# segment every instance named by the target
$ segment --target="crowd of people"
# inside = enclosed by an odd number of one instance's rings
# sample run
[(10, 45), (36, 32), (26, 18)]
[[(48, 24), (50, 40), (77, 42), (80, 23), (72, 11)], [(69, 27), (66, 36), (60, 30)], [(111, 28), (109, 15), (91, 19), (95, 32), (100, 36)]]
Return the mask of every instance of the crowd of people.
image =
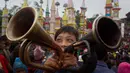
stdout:
[[(19, 56), (19, 51), (20, 45), (22, 41), (14, 42), (11, 41), (7, 39), (6, 35), (0, 37), (0, 73), (130, 73), (130, 63), (129, 65), (130, 60), (129, 51), (128, 49), (120, 48), (117, 50), (113, 52), (108, 52), (105, 48), (104, 46), (97, 44), (93, 46), (90, 45), (90, 53), (87, 52), (86, 49), (80, 49), (84, 51), (79, 54), (81, 55), (77, 55), (77, 49), (75, 50), (70, 47), (72, 50), (68, 50), (68, 46), (79, 40), (79, 33), (74, 27), (68, 26), (62, 26), (55, 34), (54, 41), (60, 46), (63, 52), (63, 57), (62, 61), (59, 61), (59, 57), (60, 58), (53, 50), (44, 49), (47, 47), (42, 47), (36, 44), (34, 44), (32, 45), (32, 49), (29, 54), (30, 54), (30, 57), (33, 62), (43, 65), (47, 66), (52, 69), (50, 70), (44, 70), (29, 66), (23, 63)], [(83, 60), (78, 60), (81, 59)]]

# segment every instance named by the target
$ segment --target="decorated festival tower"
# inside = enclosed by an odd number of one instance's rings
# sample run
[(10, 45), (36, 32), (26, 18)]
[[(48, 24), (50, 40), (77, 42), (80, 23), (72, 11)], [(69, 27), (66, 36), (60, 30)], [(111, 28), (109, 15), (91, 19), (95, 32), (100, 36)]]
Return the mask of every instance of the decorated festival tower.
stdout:
[(48, 33), (49, 31), (50, 27), (49, 23), (50, 24), (49, 22), (50, 20), (49, 13), (50, 15), (49, 8), (49, 0), (47, 0), (47, 3), (45, 16), (44, 28)]
[(86, 6), (85, 5), (85, 0), (83, 0), (82, 5), (80, 8), (81, 8), (80, 19), (80, 26), (79, 31), (81, 35), (81, 37), (85, 35), (86, 33), (86, 23), (85, 14), (87, 10)]
[(55, 22), (56, 24), (55, 15), (55, 10), (56, 12), (55, 4), (55, 0), (53, 0), (52, 3), (51, 9), (51, 13), (50, 26), (50, 32), (49, 32), (51, 37), (54, 38), (55, 28)]
[(68, 13), (67, 17), (68, 15), (67, 19), (68, 17), (68, 23), (66, 24), (74, 27), (76, 27), (75, 16), (75, 12), (74, 5), (72, 0), (68, 0), (68, 4), (67, 9)]
[(106, 0), (105, 12), (105, 16), (110, 17), (112, 17), (112, 0)]
[(58, 7), (60, 4), (61, 3), (57, 2), (54, 4), (57, 6), (56, 13), (56, 19), (55, 30), (56, 32), (59, 28), (60, 30), (61, 24), (60, 26), (61, 19), (60, 15), (59, 17)]
[(5, 35), (7, 26), (9, 19), (8, 11), (7, 6), (7, 1), (9, 0), (5, 0), (5, 7), (3, 8), (2, 19), (2, 24), (1, 28), (2, 26), (2, 31), (1, 35)]
[(66, 9), (64, 9), (64, 13), (62, 19), (62, 26), (68, 25), (67, 24), (68, 20), (67, 15), (67, 3), (66, 3), (62, 6)]
[(41, 26), (43, 26), (44, 20), (43, 11), (44, 11), (42, 7), (43, 2), (44, 1), (40, 0), (40, 5), (41, 3), (39, 10), (38, 11), (39, 15), (38, 13), (39, 17), (38, 15), (38, 21), (40, 22)]
[(113, 0), (113, 10), (112, 8), (113, 12), (113, 18), (114, 20), (118, 20), (119, 18), (119, 12), (121, 8), (119, 8), (119, 0)]

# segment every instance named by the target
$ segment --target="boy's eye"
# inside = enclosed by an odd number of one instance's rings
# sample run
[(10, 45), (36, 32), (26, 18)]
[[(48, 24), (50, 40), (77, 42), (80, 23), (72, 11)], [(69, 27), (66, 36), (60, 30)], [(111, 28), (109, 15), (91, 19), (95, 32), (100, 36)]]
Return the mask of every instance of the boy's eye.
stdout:
[(57, 42), (61, 42), (63, 40), (59, 38), (60, 39), (56, 39)]
[(67, 39), (67, 41), (71, 43), (75, 41), (71, 39)]

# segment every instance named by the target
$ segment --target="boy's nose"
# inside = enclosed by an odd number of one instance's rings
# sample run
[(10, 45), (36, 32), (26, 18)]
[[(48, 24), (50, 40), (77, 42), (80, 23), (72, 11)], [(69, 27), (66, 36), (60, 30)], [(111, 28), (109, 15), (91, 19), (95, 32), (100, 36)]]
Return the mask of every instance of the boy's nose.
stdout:
[(61, 47), (64, 49), (66, 46), (67, 48), (67, 43), (68, 42), (64, 41), (61, 43)]

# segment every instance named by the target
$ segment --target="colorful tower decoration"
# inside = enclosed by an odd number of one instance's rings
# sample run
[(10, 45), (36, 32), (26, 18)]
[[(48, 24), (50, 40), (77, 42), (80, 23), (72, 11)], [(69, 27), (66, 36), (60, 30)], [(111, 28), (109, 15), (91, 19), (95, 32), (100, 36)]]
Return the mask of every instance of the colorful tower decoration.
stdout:
[(24, 0), (24, 4), (23, 2), (22, 7), (23, 8), (28, 6), (28, 1), (26, 0)]
[(55, 0), (53, 0), (52, 3), (51, 9), (51, 13), (50, 26), (50, 32), (49, 32), (51, 37), (54, 38), (55, 28), (55, 22), (56, 24), (55, 17), (55, 10), (56, 12), (55, 4)]
[(82, 5), (80, 8), (81, 8), (80, 21), (80, 31), (81, 37), (85, 35), (86, 33), (86, 25), (85, 14), (87, 10), (86, 6), (85, 5), (85, 0), (83, 0)]
[(68, 25), (67, 24), (68, 20), (67, 15), (67, 3), (65, 3), (63, 7), (65, 7), (64, 11), (65, 9), (63, 17), (62, 18), (62, 26)]
[(105, 16), (110, 17), (112, 16), (112, 0), (106, 0), (106, 4), (105, 9), (106, 9), (105, 14)]
[(47, 0), (47, 4), (46, 11), (46, 15), (45, 20), (44, 27), (47, 32), (49, 32), (50, 27), (49, 29), (50, 26), (49, 23), (50, 20), (49, 13), (50, 15), (49, 10), (49, 0)]
[(113, 12), (113, 19), (116, 19), (114, 20), (119, 19), (119, 12), (121, 8), (119, 8), (119, 0), (113, 0), (113, 10), (112, 8)]
[(59, 15), (58, 8), (58, 6), (61, 4), (58, 2), (57, 1), (55, 5), (57, 6), (56, 15), (56, 19), (55, 30), (56, 32), (59, 28), (60, 30), (61, 25), (60, 24), (61, 19)]
[(42, 6), (43, 2), (44, 1), (40, 0), (40, 3), (41, 5), (38, 12), (39, 12), (38, 20), (43, 27), (44, 19), (43, 14), (43, 10)]
[(68, 20), (67, 26), (68, 25), (75, 27), (76, 27), (75, 16), (75, 11), (73, 10), (75, 10), (73, 5), (73, 1), (72, 0), (68, 0), (68, 8), (67, 6), (68, 13), (68, 18), (67, 16)]
[(8, 11), (7, 6), (7, 1), (9, 0), (5, 0), (5, 7), (3, 8), (2, 19), (2, 34), (0, 35), (5, 35), (7, 26), (9, 19)]

